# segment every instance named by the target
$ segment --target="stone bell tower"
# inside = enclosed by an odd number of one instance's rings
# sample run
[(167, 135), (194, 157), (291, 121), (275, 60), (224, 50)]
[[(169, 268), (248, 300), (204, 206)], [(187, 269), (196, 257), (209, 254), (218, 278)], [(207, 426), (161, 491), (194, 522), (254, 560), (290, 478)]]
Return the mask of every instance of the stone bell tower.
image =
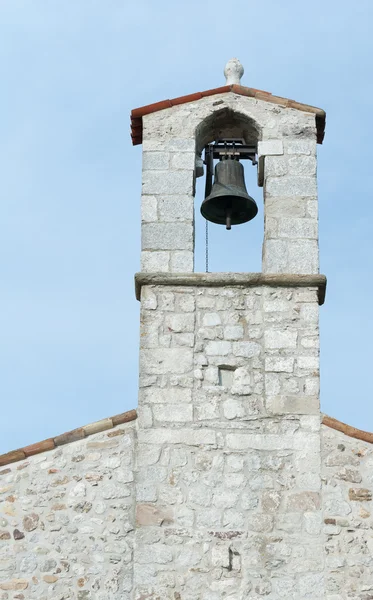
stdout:
[[(325, 277), (319, 274), (316, 163), (316, 144), (322, 142), (326, 115), (322, 110), (240, 85), (243, 68), (235, 58), (226, 65), (226, 86), (139, 108), (132, 112), (132, 143), (143, 145), (141, 272), (136, 275), (136, 291), (141, 307), (140, 377), (136, 490), (136, 524), (134, 559), (134, 599), (207, 600), (259, 598), (320, 599), (323, 595), (323, 555), (320, 464), (319, 359), (318, 311), (325, 294)], [(262, 273), (194, 273), (194, 193), (196, 176), (201, 175), (201, 154), (206, 145), (217, 140), (239, 138), (255, 147), (258, 163), (258, 185), (263, 186), (265, 220)]]

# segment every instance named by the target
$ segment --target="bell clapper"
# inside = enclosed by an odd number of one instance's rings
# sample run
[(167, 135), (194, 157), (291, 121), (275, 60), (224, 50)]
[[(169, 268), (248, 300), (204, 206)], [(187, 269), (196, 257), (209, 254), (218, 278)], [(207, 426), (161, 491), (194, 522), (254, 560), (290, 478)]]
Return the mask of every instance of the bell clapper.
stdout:
[(232, 210), (231, 208), (227, 208), (226, 213), (226, 228), (227, 230), (231, 230), (231, 222)]

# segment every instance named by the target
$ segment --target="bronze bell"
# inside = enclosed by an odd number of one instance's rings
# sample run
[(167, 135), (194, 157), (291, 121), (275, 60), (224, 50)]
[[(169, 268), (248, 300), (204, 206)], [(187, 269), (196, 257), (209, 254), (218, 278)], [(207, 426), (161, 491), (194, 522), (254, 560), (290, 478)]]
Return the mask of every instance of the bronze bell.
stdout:
[(254, 218), (257, 214), (258, 210), (255, 200), (247, 194), (244, 178), (244, 169), (239, 161), (229, 158), (217, 163), (215, 167), (214, 182), (210, 194), (206, 197), (201, 206), (201, 212), (204, 218), (216, 224), (225, 224), (227, 229), (231, 229), (231, 225), (235, 225), (247, 222)]

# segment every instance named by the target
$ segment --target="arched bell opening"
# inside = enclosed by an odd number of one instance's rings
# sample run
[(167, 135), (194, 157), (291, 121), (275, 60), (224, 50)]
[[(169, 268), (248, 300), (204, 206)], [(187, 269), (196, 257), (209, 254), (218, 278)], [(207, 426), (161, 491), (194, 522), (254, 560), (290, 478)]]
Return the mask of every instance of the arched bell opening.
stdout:
[(252, 272), (261, 270), (261, 250), (264, 226), (262, 192), (257, 183), (257, 146), (261, 136), (261, 127), (247, 116), (226, 107), (209, 116), (196, 129), (196, 153), (201, 157), (196, 188), (195, 223), (195, 270), (213, 272)]

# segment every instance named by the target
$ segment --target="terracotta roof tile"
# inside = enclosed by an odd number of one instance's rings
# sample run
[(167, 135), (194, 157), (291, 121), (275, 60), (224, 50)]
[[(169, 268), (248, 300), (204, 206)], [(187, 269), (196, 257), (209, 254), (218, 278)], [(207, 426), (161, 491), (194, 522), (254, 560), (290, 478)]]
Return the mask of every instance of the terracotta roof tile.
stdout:
[(326, 415), (323, 415), (322, 420), (322, 424), (341, 432), (350, 437), (358, 439), (373, 444), (373, 433), (364, 431), (351, 426), (344, 423)]
[(52, 438), (47, 439), (7, 453), (0, 456), (0, 467), (46, 451), (52, 450), (59, 446), (67, 444), (84, 438), (99, 432), (111, 429), (117, 425), (129, 422), (134, 420), (138, 417), (136, 410), (129, 411), (113, 416), (73, 430)]
[(53, 438), (50, 438), (37, 443), (32, 444), (23, 448), (23, 450), (26, 456), (27, 457), (46, 451), (51, 450), (55, 448), (55, 444)]
[(149, 114), (175, 106), (199, 100), (204, 97), (230, 92), (244, 96), (253, 97), (257, 99), (294, 109), (315, 114), (317, 131), (317, 141), (321, 144), (323, 140), (325, 131), (326, 114), (324, 110), (289, 99), (281, 97), (275, 96), (268, 92), (235, 84), (220, 87), (205, 91), (165, 100), (159, 102), (133, 109), (131, 113), (131, 136), (133, 145), (137, 145), (142, 143), (142, 117)]

